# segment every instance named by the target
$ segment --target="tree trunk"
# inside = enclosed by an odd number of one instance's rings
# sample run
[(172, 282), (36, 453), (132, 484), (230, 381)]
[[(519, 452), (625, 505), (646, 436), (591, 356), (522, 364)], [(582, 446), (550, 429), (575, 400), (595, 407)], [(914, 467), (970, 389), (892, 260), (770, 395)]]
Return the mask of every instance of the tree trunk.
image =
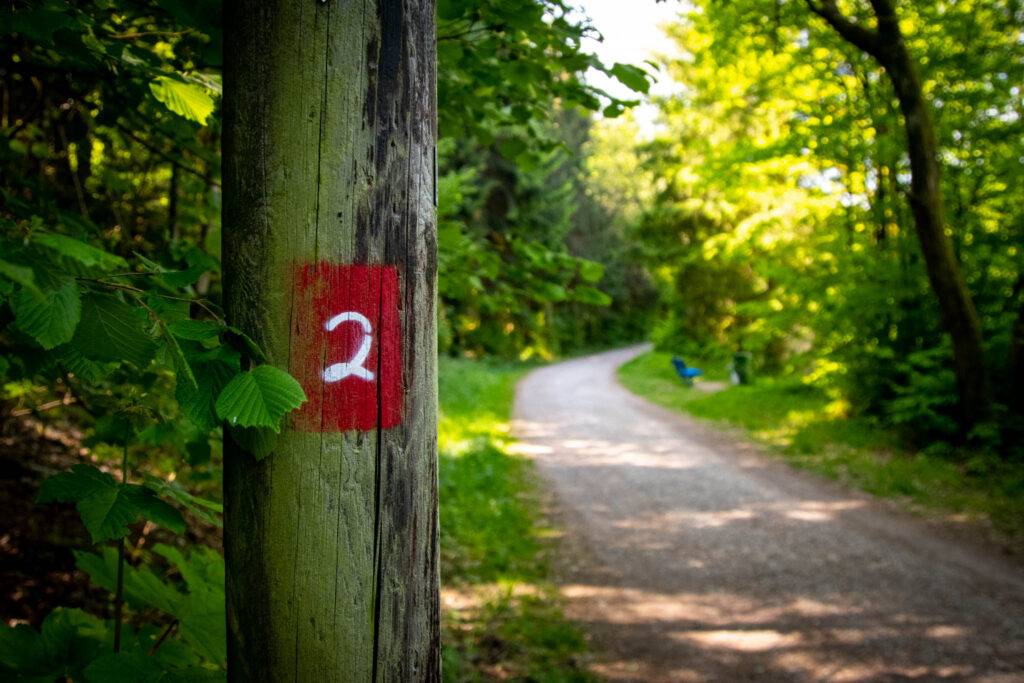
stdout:
[(436, 129), (435, 9), (433, 0), (227, 1), (224, 8), (224, 284), (226, 318), (258, 342), (272, 364), (286, 369), (302, 383), (309, 401), (288, 420), (270, 456), (258, 461), (225, 434), (225, 534), (229, 677), (233, 681), (315, 681), (438, 680), (440, 675), (436, 420), (436, 229), (433, 164)]
[(924, 99), (922, 84), (916, 65), (908, 53), (895, 16), (878, 18), (883, 51), (879, 58), (893, 82), (904, 118), (911, 166), (911, 186), (910, 203), (931, 286), (937, 297), (946, 327), (952, 341), (962, 417), (966, 425), (973, 425), (989, 416), (992, 397), (988, 375), (985, 367), (981, 324), (954, 251), (952, 241), (945, 231), (944, 212), (941, 193), (937, 146), (930, 114)]
[(912, 175), (910, 201), (916, 229), (930, 283), (939, 303), (945, 325), (952, 341), (961, 415), (966, 427), (990, 417), (992, 398), (991, 384), (985, 368), (981, 323), (945, 227), (935, 135), (917, 66), (907, 48), (900, 29), (892, 0), (870, 0), (878, 22), (878, 30), (872, 31), (844, 17), (838, 9), (835, 0), (821, 0), (820, 6), (806, 0), (811, 10), (823, 18), (848, 41), (872, 55), (885, 69), (893, 84), (905, 122)]
[[(1009, 371), (1008, 380), (1004, 383), (1007, 388), (1006, 394), (1008, 404), (1011, 410), (1024, 416), (1024, 393), (1020, 389), (1024, 384), (1024, 302), (1022, 302), (1011, 332), (1011, 340), (1008, 364)], [(1014, 292), (1014, 301), (1019, 301), (1021, 290), (1024, 286), (1024, 275), (1019, 280)]]

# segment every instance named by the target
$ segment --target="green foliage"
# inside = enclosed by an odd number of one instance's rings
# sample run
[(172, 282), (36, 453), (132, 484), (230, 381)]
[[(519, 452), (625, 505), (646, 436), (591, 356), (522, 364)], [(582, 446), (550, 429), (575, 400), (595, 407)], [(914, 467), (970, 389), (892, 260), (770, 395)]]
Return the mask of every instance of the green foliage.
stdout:
[(624, 245), (623, 230), (604, 207), (593, 200), (586, 185), (584, 144), (589, 134), (589, 122), (574, 112), (562, 112), (555, 128), (572, 153), (556, 148), (531, 167), (508, 162), (505, 144), (482, 152), (466, 141), (442, 145), (439, 215), (439, 290), (443, 307), (442, 350), (492, 354), (507, 358), (550, 357), (582, 347), (637, 339), (643, 332), (643, 316), (651, 300)]
[(43, 483), (39, 491), (38, 502), (75, 502), (85, 525), (95, 543), (124, 537), (128, 532), (127, 525), (135, 522), (140, 515), (178, 534), (184, 533), (185, 525), (180, 513), (173, 507), (158, 498), (153, 490), (139, 485), (118, 483), (111, 476), (94, 467), (83, 465), (75, 465), (70, 472), (58, 473)]
[(299, 383), (287, 373), (269, 365), (264, 365), (236, 375), (221, 392), (215, 407), (218, 416), (232, 426), (251, 427), (270, 427), (276, 434), (280, 428), (280, 423), (285, 414), (297, 408), (307, 399)]
[(154, 97), (174, 112), (192, 121), (203, 124), (214, 110), (214, 102), (202, 86), (167, 76), (161, 76), (149, 83), (149, 87)]
[[(210, 549), (195, 549), (188, 557), (176, 549), (158, 544), (154, 551), (172, 564), (185, 582), (184, 590), (146, 568), (124, 567), (124, 593), (129, 603), (137, 609), (155, 608), (174, 620), (161, 630), (147, 625), (123, 640), (121, 652), (111, 653), (114, 634), (111, 624), (78, 610), (57, 609), (45, 618), (40, 634), (26, 626), (0, 627), (0, 673), (19, 676), (16, 681), (50, 681), (62, 677), (99, 683), (130, 681), (223, 681), (226, 646), (223, 559)], [(101, 586), (114, 592), (117, 583), (118, 553), (107, 547), (102, 557), (89, 553), (76, 552), (77, 565)], [(176, 626), (183, 641), (165, 640), (167, 633)]]
[(545, 539), (530, 461), (508, 453), (508, 421), (516, 382), (523, 375), (523, 367), (442, 358), (440, 368), (441, 419), (439, 423), (442, 579), (446, 585), (469, 597), (475, 605), (470, 611), (447, 610), (444, 618), (443, 669), (445, 681), (479, 681), (481, 666), (498, 667), (508, 676), (519, 679), (554, 681), (587, 681), (593, 678), (577, 667), (586, 645), (578, 630), (561, 616), (557, 591), (551, 584), (545, 554), (550, 542)]
[[(67, 424), (78, 430), (98, 467), (80, 465), (43, 483), (39, 501), (75, 503), (94, 542), (129, 547), (124, 593), (132, 606), (179, 620), (171, 637), (146, 625), (123, 639), (116, 654), (111, 641), (123, 624), (105, 624), (101, 648), (59, 672), (50, 654), (33, 663), (40, 675), (105, 680), (199, 680), (221, 677), (222, 652), (207, 626), (224, 604), (186, 574), (201, 550), (174, 562), (187, 582), (187, 592), (146, 568), (161, 560), (131, 551), (126, 535), (140, 516), (180, 535), (184, 517), (219, 525), (218, 482), (222, 441), (231, 438), (259, 459), (271, 455), (282, 420), (305, 399), (294, 379), (270, 366), (258, 346), (224, 321), (220, 285), (220, 4), (185, 0), (145, 3), (14, 0), (0, 11), (5, 129), (0, 144), (0, 406), (5, 416), (13, 409), (49, 426)], [(582, 148), (557, 119), (573, 109), (623, 111), (628, 104), (589, 87), (582, 76), (589, 67), (604, 70), (641, 93), (648, 89), (645, 71), (626, 65), (605, 66), (581, 49), (580, 38), (592, 30), (558, 0), (446, 0), (438, 3), (440, 126), (459, 153), (441, 149), (440, 281), (452, 350), (549, 353), (604, 336), (604, 320), (622, 321), (628, 298), (609, 289), (623, 282), (617, 247), (602, 228), (599, 216), (584, 230), (576, 208), (588, 203), (577, 177), (581, 165), (563, 150)], [(79, 558), (97, 582), (118, 594), (111, 548), (101, 548), (102, 555)], [(514, 518), (519, 501), (510, 489), (497, 507)], [(506, 190), (514, 205), (487, 209)], [(514, 483), (523, 467), (514, 464), (506, 473)], [(581, 235), (572, 249), (566, 238), (575, 229)], [(85, 634), (93, 622), (71, 620)], [(477, 467), (500, 458), (490, 451)]]
[[(20, 330), (33, 337), (47, 351), (71, 340), (80, 319), (82, 306), (78, 287), (72, 279), (67, 278), (62, 280), (57, 288), (42, 290), (33, 286), (23, 287), (10, 300), (11, 309)], [(32, 270), (25, 269), (31, 277)]]
[[(661, 291), (660, 316), (653, 336), (661, 349), (724, 347), (753, 352), (761, 373), (808, 376), (822, 389), (841, 392), (856, 412), (913, 432), (919, 444), (972, 439), (958, 427), (952, 349), (930, 285), (909, 202), (910, 181), (906, 134), (889, 80), (882, 68), (818, 20), (803, 3), (745, 0), (731, 3), (700, 2), (669, 30), (681, 51), (665, 68), (681, 86), (679, 94), (658, 101), (666, 128), (637, 152), (655, 193), (641, 212), (634, 234)], [(1010, 415), (1021, 410), (1014, 391), (1024, 337), (1011, 331), (1024, 305), (1019, 188), (1019, 150), (1010, 141), (1024, 127), (1019, 94), (1010, 84), (1024, 78), (1024, 49), (1017, 38), (1012, 6), (994, 0), (974, 0), (949, 7), (921, 3), (900, 5), (899, 14), (912, 56), (919, 62), (936, 125), (949, 231), (985, 331), (988, 370), (1004, 404), (1013, 406), (993, 432), (1009, 462), (1020, 456)], [(841, 8), (856, 15), (857, 2)]]
[(581, 37), (599, 35), (593, 27), (570, 17), (570, 7), (561, 0), (438, 0), (438, 89), (440, 137), (451, 138), (469, 135), (484, 149), (501, 139), (502, 154), (521, 163), (528, 163), (557, 146), (557, 138), (542, 126), (552, 118), (551, 102), (560, 102), (567, 110), (579, 107), (592, 111), (610, 107), (620, 112), (634, 102), (617, 99), (586, 84), (583, 76), (589, 67), (614, 76), (635, 92), (647, 92), (650, 76), (641, 68), (620, 63), (608, 68), (594, 56), (581, 51)]
[(56, 679), (67, 678), (74, 680), (80, 679), (83, 668), (99, 656), (108, 639), (107, 625), (101, 620), (80, 610), (58, 608), (46, 616), (40, 633), (25, 624), (12, 627), (0, 626), (0, 672), (10, 679), (17, 675), (16, 680), (35, 683), (50, 683)]
[[(154, 549), (155, 554), (162, 556), (174, 566), (185, 583), (184, 590), (179, 586), (169, 583), (149, 569), (128, 567), (124, 568), (124, 592), (126, 600), (136, 609), (155, 608), (177, 620), (182, 640), (199, 656), (208, 662), (221, 667), (226, 663), (226, 633), (223, 558), (212, 549), (197, 547), (187, 556), (177, 549), (159, 543)], [(113, 592), (116, 588), (118, 552), (106, 547), (102, 557), (89, 553), (76, 553), (76, 564), (98, 585)]]
[(155, 353), (156, 344), (140, 325), (140, 316), (136, 315), (136, 309), (114, 295), (94, 293), (82, 299), (82, 323), (72, 341), (75, 348), (88, 358), (100, 361), (127, 361), (143, 369)]
[[(26, 401), (34, 419), (78, 428), (99, 467), (79, 464), (41, 484), (39, 502), (75, 504), (93, 543), (115, 542), (119, 547), (141, 517), (177, 535), (186, 532), (182, 508), (211, 524), (219, 524), (220, 504), (215, 501), (223, 427), (216, 411), (217, 400), (236, 376), (271, 378), (259, 386), (265, 412), (248, 416), (273, 431), (296, 401), (293, 380), (282, 379), (252, 342), (224, 323), (219, 302), (219, 129), (220, 3), (166, 2), (155, 4), (39, 2), (13, 2), (0, 11), (0, 41), (4, 54), (4, 133), (0, 146), (0, 401), (6, 419), (13, 401)], [(104, 622), (73, 610), (57, 610), (47, 617), (42, 632), (5, 628), (0, 635), (0, 678), (26, 680), (224, 680), (223, 561), (212, 551), (194, 550), (186, 554), (165, 547), (163, 553), (186, 579), (187, 591), (144, 566), (125, 568), (127, 600), (151, 616), (156, 608), (167, 618), (164, 627), (144, 626), (121, 638), (122, 623)], [(119, 555), (113, 547), (101, 547), (102, 557), (80, 558), (99, 584), (122, 598), (116, 579)], [(117, 459), (121, 477), (108, 474)], [(144, 556), (143, 565), (160, 561)]]
[(201, 498), (190, 493), (179, 484), (148, 476), (145, 486), (158, 495), (175, 502), (188, 509), (194, 514), (213, 525), (222, 526), (221, 520), (215, 515), (223, 513), (223, 505), (215, 501)]
[[(614, 98), (586, 84), (583, 77), (588, 68), (606, 72), (640, 94), (649, 90), (650, 75), (640, 67), (617, 63), (610, 67), (580, 49), (582, 36), (598, 36), (591, 26), (570, 17), (569, 7), (559, 0), (442, 0), (438, 5), (438, 88), (440, 133), (438, 234), (441, 347), (451, 353), (493, 354), (507, 358), (554, 355), (590, 344), (605, 344), (641, 334), (643, 325), (630, 325), (627, 310), (640, 308), (623, 281), (627, 268), (607, 215), (597, 213), (582, 181), (587, 119), (580, 112), (604, 110), (607, 116), (617, 116), (633, 103)], [(602, 279), (602, 265), (614, 262), (618, 265)]]

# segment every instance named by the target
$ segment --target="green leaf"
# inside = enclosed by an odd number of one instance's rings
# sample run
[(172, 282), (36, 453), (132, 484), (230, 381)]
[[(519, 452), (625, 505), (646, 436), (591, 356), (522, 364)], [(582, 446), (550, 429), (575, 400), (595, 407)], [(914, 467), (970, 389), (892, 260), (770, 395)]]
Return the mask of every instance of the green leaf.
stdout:
[(553, 282), (541, 282), (540, 287), (541, 290), (540, 297), (543, 301), (555, 302), (565, 301), (567, 294), (565, 288), (558, 284)]
[(248, 428), (229, 426), (229, 434), (236, 444), (249, 453), (258, 461), (270, 456), (276, 446), (277, 433), (271, 429), (262, 427)]
[(136, 510), (124, 496), (121, 488), (113, 483), (111, 487), (97, 492), (80, 500), (77, 505), (80, 516), (95, 543), (123, 537), (128, 533), (127, 525), (135, 522), (138, 517)]
[(210, 462), (212, 455), (210, 444), (206, 439), (201, 439), (197, 441), (191, 441), (186, 444), (185, 451), (185, 458), (188, 463), (193, 466), (198, 466)]
[(92, 433), (82, 443), (89, 448), (93, 447), (98, 443), (104, 443), (117, 446), (124, 446), (133, 436), (132, 426), (125, 412), (106, 412), (94, 422)]
[(82, 668), (101, 654), (101, 650), (109, 635), (103, 621), (80, 610), (57, 607), (45, 619), (40, 633), (28, 626), (18, 625), (12, 629), (0, 624), (0, 673), (13, 672), (19, 675), (13, 680), (47, 682), (69, 678), (78, 680), (78, 674)]
[(101, 654), (101, 649), (109, 637), (103, 620), (76, 609), (56, 608), (44, 619), (40, 634), (26, 626), (19, 626), (12, 629), (0, 625), (0, 672), (5, 667), (22, 675), (15, 680), (47, 682), (57, 679), (63, 680), (67, 678), (78, 680), (81, 669)]
[(600, 306), (609, 306), (612, 302), (611, 297), (597, 289), (589, 286), (581, 286), (573, 289), (573, 299), (580, 302)]
[(92, 466), (78, 464), (73, 466), (70, 472), (61, 472), (44, 481), (39, 490), (36, 501), (42, 503), (51, 502), (75, 502), (106, 490), (115, 488), (117, 484), (111, 476)]
[(158, 499), (152, 491), (141, 486), (120, 484), (109, 475), (91, 466), (75, 464), (70, 472), (61, 472), (44, 482), (37, 497), (38, 502), (76, 502), (79, 513), (94, 543), (124, 537), (128, 532), (127, 525), (135, 522), (140, 515), (176, 533), (184, 533), (184, 522), (179, 512), (173, 507)]
[(641, 68), (631, 65), (617, 62), (610, 70), (610, 74), (633, 91), (647, 93), (650, 87), (646, 72)]
[(225, 615), (226, 607), (222, 588), (218, 601), (212, 593), (196, 594), (195, 598), (188, 600), (179, 612), (181, 637), (194, 647), (197, 652), (210, 662), (221, 664), (226, 661), (226, 622)]
[(602, 115), (606, 118), (616, 118), (620, 116), (625, 112), (625, 108), (623, 105), (616, 103), (611, 103), (602, 110)]
[(184, 668), (171, 670), (167, 672), (164, 683), (224, 683), (228, 680), (224, 669), (214, 670), (202, 667), (194, 666)]
[(580, 276), (587, 282), (594, 283), (601, 280), (605, 271), (605, 266), (598, 262), (580, 259)]
[(185, 523), (180, 511), (158, 497), (155, 492), (144, 486), (130, 484), (124, 487), (123, 494), (134, 506), (139, 515), (179, 535), (185, 532)]
[(215, 550), (200, 547), (194, 548), (186, 559), (179, 550), (159, 543), (153, 550), (177, 566), (188, 587), (188, 595), (180, 604), (175, 614), (179, 619), (182, 638), (188, 642), (208, 661), (220, 664), (226, 660), (226, 622), (225, 617), (224, 560)]
[[(183, 596), (174, 586), (167, 583), (164, 579), (145, 568), (136, 569), (127, 563), (124, 567), (123, 582), (125, 599), (136, 610), (154, 608), (174, 616), (178, 612)], [(76, 567), (88, 574), (93, 583), (112, 593), (116, 591), (119, 559), (117, 549), (108, 546), (101, 549), (102, 555), (74, 550)]]
[(215, 406), (217, 398), (232, 379), (239, 372), (240, 354), (229, 347), (221, 346), (207, 358), (191, 357), (190, 364), (193, 368), (197, 387), (193, 389), (183, 382), (176, 385), (175, 396), (183, 412), (201, 431), (208, 432), (216, 427), (219, 421), (216, 414)]
[(202, 275), (207, 269), (202, 266), (193, 266), (185, 270), (169, 271), (165, 271), (162, 275), (165, 282), (172, 287), (180, 288), (189, 286), (197, 282)]
[(265, 355), (259, 345), (247, 335), (237, 328), (232, 326), (226, 326), (222, 329), (228, 333), (228, 338), (236, 348), (243, 353), (250, 359), (258, 363), (265, 363), (266, 359)]
[(165, 675), (163, 668), (150, 656), (144, 652), (136, 651), (107, 654), (99, 658), (86, 667), (83, 672), (89, 683), (156, 683), (164, 679)]
[(69, 26), (73, 22), (72, 17), (60, 10), (60, 6), (52, 7), (38, 7), (23, 9), (3, 17), (4, 25), (3, 34), (17, 32), (34, 41), (47, 43), (53, 45), (53, 34)]
[(20, 285), (41, 300), (45, 295), (34, 282), (34, 275), (31, 268), (14, 264), (0, 259), (0, 275), (14, 283)]
[(439, 0), (437, 6), (438, 19), (442, 21), (453, 21), (459, 19), (463, 14), (465, 7), (465, 3), (452, 0)]
[(18, 328), (35, 338), (45, 350), (49, 350), (72, 339), (82, 315), (82, 307), (79, 289), (74, 280), (67, 278), (61, 278), (59, 287), (42, 291), (43, 299), (27, 289), (20, 290), (11, 298), (11, 306)]
[(92, 246), (83, 242), (66, 236), (49, 233), (34, 233), (32, 240), (34, 244), (46, 247), (54, 251), (63, 257), (70, 259), (87, 268), (95, 268), (107, 272), (118, 269), (128, 269), (128, 264), (123, 258)]
[[(182, 637), (191, 644), (194, 651), (211, 661), (219, 664), (223, 663), (226, 638), (224, 621), (225, 606), (223, 572), (223, 561), (215, 551), (203, 549), (207, 552), (193, 551), (187, 560), (182, 558), (177, 567), (189, 584), (189, 593), (181, 592), (179, 582), (171, 582), (144, 566), (136, 568), (126, 564), (124, 568), (124, 593), (126, 601), (136, 609), (154, 608), (179, 619)], [(108, 547), (103, 549), (102, 557), (91, 553), (75, 552), (76, 566), (87, 573), (94, 583), (112, 592), (116, 588), (118, 565), (117, 550)], [(162, 646), (154, 660), (166, 668), (189, 664), (198, 660), (187, 651), (168, 657), (173, 651), (170, 641)], [(200, 575), (204, 579), (193, 584), (189, 582), (187, 572)], [(140, 633), (140, 644), (153, 641)], [(167, 547), (157, 544), (156, 550), (166, 557), (166, 553), (159, 552)], [(168, 680), (192, 680), (188, 676)], [(211, 618), (221, 623), (219, 630), (216, 623), (210, 623)], [(169, 557), (170, 562), (175, 563), (175, 558)], [(216, 564), (220, 567), (219, 575), (216, 570)], [(184, 674), (189, 670), (177, 669)], [(175, 669), (167, 669), (169, 675)]]
[(214, 103), (203, 87), (193, 83), (189, 83), (167, 76), (161, 76), (149, 83), (149, 88), (154, 97), (172, 111), (185, 118), (205, 125), (207, 119), (214, 109)]
[(84, 357), (71, 344), (59, 346), (54, 353), (59, 357), (59, 361), (68, 372), (89, 382), (94, 384), (106, 377), (117, 368), (118, 364), (93, 361)]
[(195, 341), (202, 341), (218, 336), (222, 328), (219, 324), (208, 321), (190, 320), (179, 321), (169, 326), (171, 332), (180, 339)]
[(104, 361), (128, 361), (143, 369), (153, 356), (157, 344), (140, 327), (134, 309), (116, 297), (108, 294), (89, 293), (82, 298), (81, 321), (71, 343), (87, 358)]
[(178, 548), (159, 543), (153, 547), (154, 552), (164, 557), (177, 567), (189, 588), (190, 592), (201, 593), (206, 592), (223, 593), (225, 577), (224, 560), (218, 552), (208, 547), (198, 546), (192, 548), (187, 557)]
[(145, 486), (159, 495), (173, 500), (184, 506), (203, 519), (221, 527), (222, 523), (215, 513), (223, 513), (223, 504), (197, 497), (191, 494), (179, 484), (148, 476)]
[(299, 407), (307, 398), (298, 382), (287, 373), (271, 365), (262, 365), (250, 371), (239, 374), (224, 388), (215, 405), (217, 416), (232, 426), (249, 427), (269, 427), (276, 433), (280, 431), (280, 422), (286, 413)]
[(515, 138), (503, 140), (499, 148), (500, 155), (509, 160), (514, 160), (527, 149), (526, 143), (522, 140)]
[(191, 390), (198, 390), (198, 384), (196, 378), (190, 365), (184, 354), (176, 336), (170, 331), (168, 325), (160, 324), (161, 336), (165, 343), (165, 347), (172, 359), (176, 372), (178, 382), (186, 384)]
[(45, 652), (41, 635), (31, 627), (24, 624), (20, 624), (10, 628), (0, 624), (0, 671), (5, 667), (15, 672), (34, 674), (42, 673), (41, 669), (45, 669)]

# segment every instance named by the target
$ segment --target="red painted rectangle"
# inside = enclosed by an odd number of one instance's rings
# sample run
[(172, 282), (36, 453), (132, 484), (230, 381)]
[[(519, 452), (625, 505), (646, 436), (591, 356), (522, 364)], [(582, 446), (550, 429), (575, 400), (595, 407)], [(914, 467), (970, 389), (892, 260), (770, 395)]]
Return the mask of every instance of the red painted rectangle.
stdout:
[(294, 299), (291, 332), (290, 369), (305, 391), (308, 401), (292, 415), (292, 429), (310, 432), (340, 432), (392, 427), (401, 423), (403, 396), (398, 272), (394, 267), (320, 263), (297, 265), (294, 270)]

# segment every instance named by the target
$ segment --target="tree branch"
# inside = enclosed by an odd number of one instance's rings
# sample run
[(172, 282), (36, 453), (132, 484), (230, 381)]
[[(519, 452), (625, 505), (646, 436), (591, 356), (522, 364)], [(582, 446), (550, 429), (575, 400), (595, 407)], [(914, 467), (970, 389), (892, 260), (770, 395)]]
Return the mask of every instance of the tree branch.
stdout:
[(148, 31), (120, 34), (108, 33), (106, 37), (113, 39), (128, 40), (148, 36), (180, 36), (188, 34), (196, 29), (190, 27), (189, 29), (175, 32), (171, 31)]
[[(835, 0), (821, 0), (820, 5), (812, 0), (805, 0), (810, 11), (822, 18), (829, 24), (847, 41), (881, 61), (882, 45), (878, 32), (867, 29), (843, 15), (837, 7)], [(873, 6), (878, 13), (877, 5), (889, 5), (888, 0), (871, 0)]]
[(902, 41), (902, 37), (900, 33), (895, 7), (892, 0), (870, 0), (874, 12), (878, 22), (878, 34), (884, 38), (895, 39)]

